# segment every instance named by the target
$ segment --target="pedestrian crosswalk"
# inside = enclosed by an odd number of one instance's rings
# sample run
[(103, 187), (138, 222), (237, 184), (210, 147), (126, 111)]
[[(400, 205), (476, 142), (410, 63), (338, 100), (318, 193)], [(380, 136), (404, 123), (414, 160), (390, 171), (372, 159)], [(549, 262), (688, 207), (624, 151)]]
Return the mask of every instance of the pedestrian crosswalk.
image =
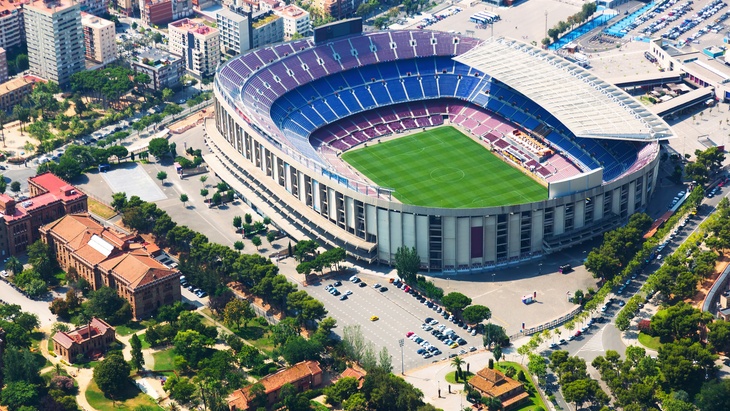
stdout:
[(579, 351), (604, 351), (603, 342), (603, 333), (605, 328), (601, 328), (599, 331), (594, 334), (589, 336), (585, 336), (584, 338), (589, 338), (588, 340)]

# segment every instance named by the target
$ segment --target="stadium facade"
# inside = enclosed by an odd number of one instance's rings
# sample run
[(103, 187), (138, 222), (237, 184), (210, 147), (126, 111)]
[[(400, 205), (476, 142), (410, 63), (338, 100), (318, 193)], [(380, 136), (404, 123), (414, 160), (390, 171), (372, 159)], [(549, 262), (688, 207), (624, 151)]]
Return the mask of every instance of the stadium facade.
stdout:
[[(316, 43), (312, 38), (264, 48), (236, 57), (220, 67), (215, 80), (215, 119), (205, 123), (211, 153), (205, 157), (212, 170), (260, 209), (278, 214), (295, 228), (327, 246), (343, 247), (350, 255), (367, 262), (392, 263), (399, 246), (415, 246), (422, 260), (422, 267), (433, 272), (476, 272), (517, 262), (578, 244), (626, 222), (631, 214), (645, 209), (657, 183), (659, 140), (672, 137), (670, 127), (622, 91), (573, 64), (531, 46), (509, 39), (480, 40), (447, 33), (419, 30), (344, 35)], [(419, 130), (450, 123), (548, 187), (547, 201), (482, 208), (429, 208), (398, 202), (389, 189), (375, 186), (338, 158), (341, 152), (412, 130)]]

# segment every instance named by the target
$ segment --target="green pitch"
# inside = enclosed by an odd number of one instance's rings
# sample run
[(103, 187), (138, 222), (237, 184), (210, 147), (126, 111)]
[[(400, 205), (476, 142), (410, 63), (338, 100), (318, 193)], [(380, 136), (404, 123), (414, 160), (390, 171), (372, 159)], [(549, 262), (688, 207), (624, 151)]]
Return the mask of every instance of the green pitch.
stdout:
[(368, 147), (342, 153), (343, 159), (379, 186), (395, 189), (394, 196), (403, 203), (420, 206), (448, 208), (472, 208), (521, 204), (547, 199), (546, 188), (496, 156), (478, 143), (454, 128), (446, 126), (377, 144), (372, 142)]

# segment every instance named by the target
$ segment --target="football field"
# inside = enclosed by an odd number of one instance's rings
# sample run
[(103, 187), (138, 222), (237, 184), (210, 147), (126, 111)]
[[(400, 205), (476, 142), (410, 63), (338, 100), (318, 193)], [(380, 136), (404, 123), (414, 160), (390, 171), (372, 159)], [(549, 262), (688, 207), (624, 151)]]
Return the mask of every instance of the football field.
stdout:
[(342, 153), (343, 159), (379, 186), (394, 189), (394, 197), (406, 204), (430, 207), (455, 208), (472, 208), (511, 205), (539, 201), (547, 198), (547, 188), (500, 159), (478, 143), (454, 128), (445, 126), (378, 144), (371, 143), (366, 147)]

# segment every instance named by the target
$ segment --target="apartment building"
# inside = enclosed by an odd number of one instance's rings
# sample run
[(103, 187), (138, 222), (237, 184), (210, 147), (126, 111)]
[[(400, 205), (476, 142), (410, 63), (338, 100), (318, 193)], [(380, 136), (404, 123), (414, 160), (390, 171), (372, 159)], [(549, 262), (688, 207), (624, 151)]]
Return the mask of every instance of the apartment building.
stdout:
[(187, 71), (192, 75), (198, 78), (213, 76), (221, 58), (220, 47), (220, 35), (218, 29), (197, 23), (189, 19), (183, 19), (169, 24), (169, 41), (168, 45), (171, 53), (182, 56)]
[(311, 36), (313, 33), (312, 25), (309, 12), (293, 4), (292, 4), (274, 9), (275, 13), (283, 19), (283, 31), (285, 40), (290, 40), (296, 33), (304, 37)]
[(193, 4), (192, 0), (172, 0), (172, 21), (180, 20), (180, 19), (193, 16), (194, 13), (193, 8)]
[(232, 9), (224, 8), (216, 12), (216, 22), (220, 35), (220, 45), (222, 53), (227, 53), (234, 56), (245, 52), (250, 49), (250, 37), (248, 12), (237, 12)]
[(166, 24), (173, 21), (172, 6), (172, 0), (140, 0), (140, 12), (142, 21), (148, 25), (156, 25), (158, 26)]
[(81, 12), (81, 20), (84, 34), (85, 58), (97, 63), (106, 64), (116, 60), (117, 56), (116, 35), (114, 23), (88, 13)]
[(78, 0), (80, 7), (81, 11), (95, 15), (102, 15), (107, 14), (109, 6), (109, 0)]
[(25, 39), (25, 29), (23, 23), (23, 14), (22, 3), (30, 1), (28, 0), (18, 1), (0, 0), (0, 47), (6, 49), (21, 45)]
[(116, 7), (118, 11), (122, 14), (126, 16), (131, 16), (134, 14), (135, 4), (138, 4), (133, 0), (116, 0)]
[(267, 11), (276, 9), (276, 8), (284, 6), (285, 4), (287, 4), (282, 1), (278, 0), (260, 0), (258, 3), (258, 11)]
[(65, 270), (74, 267), (82, 278), (88, 281), (92, 289), (96, 290), (104, 286), (115, 289), (120, 297), (124, 298), (130, 303), (133, 319), (138, 320), (150, 317), (155, 310), (161, 307), (181, 300), (180, 275), (179, 271), (168, 268), (155, 258), (161, 256), (161, 250), (156, 244), (146, 241), (135, 234), (124, 233), (112, 228), (106, 227), (86, 213), (67, 215), (39, 228), (42, 240), (54, 250), (60, 267)]
[(62, 87), (68, 86), (71, 75), (85, 69), (84, 36), (81, 22), (80, 5), (72, 0), (55, 0), (51, 1), (38, 1), (24, 5), (24, 13), (25, 29), (27, 36), (28, 55), (31, 73), (42, 78), (56, 82)]
[(9, 77), (8, 74), (8, 67), (6, 50), (4, 48), (0, 47), (0, 83), (3, 83), (7, 81)]
[(353, 16), (357, 9), (363, 2), (363, 0), (312, 0), (311, 6), (328, 13), (336, 20), (337, 20)]
[(18, 77), (0, 84), (0, 110), (3, 110), (7, 112), (12, 110), (14, 106), (20, 103), (24, 97), (30, 94), (36, 82), (44, 80), (37, 77), (29, 75)]
[(172, 54), (163, 50), (153, 48), (148, 51), (142, 52), (130, 61), (131, 67), (135, 72), (148, 74), (151, 79), (150, 87), (156, 91), (160, 91), (166, 88), (175, 89), (180, 85), (180, 81), (185, 72), (185, 67), (181, 57)]

